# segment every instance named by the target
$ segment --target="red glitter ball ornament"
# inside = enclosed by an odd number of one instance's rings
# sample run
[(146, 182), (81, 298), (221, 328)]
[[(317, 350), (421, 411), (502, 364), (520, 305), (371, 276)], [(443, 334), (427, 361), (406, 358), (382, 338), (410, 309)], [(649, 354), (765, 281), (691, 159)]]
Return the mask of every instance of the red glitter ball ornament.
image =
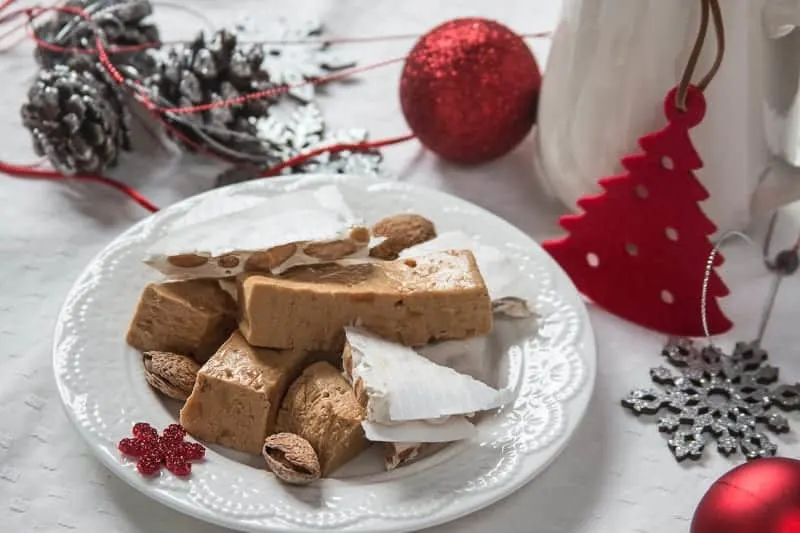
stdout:
[(482, 163), (504, 155), (518, 145), (529, 132), (535, 122), (541, 81), (541, 73), (533, 54), (523, 39), (508, 28), (494, 21), (478, 18), (464, 18), (447, 22), (433, 29), (418, 41), (405, 61), (400, 84), (400, 98), (404, 115), (411, 129), (422, 144), (445, 159), (464, 164)]
[(742, 465), (734, 469), (713, 484), (702, 500), (695, 513), (690, 533), (800, 533), (800, 461), (787, 458), (762, 458)]

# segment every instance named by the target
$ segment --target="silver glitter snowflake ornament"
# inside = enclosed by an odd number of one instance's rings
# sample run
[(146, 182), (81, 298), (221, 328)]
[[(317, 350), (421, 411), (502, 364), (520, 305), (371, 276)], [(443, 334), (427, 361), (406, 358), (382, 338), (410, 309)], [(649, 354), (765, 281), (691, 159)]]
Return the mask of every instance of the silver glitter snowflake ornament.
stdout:
[(789, 432), (788, 420), (772, 408), (788, 411), (800, 409), (800, 384), (776, 386), (779, 376), (778, 368), (766, 364), (768, 354), (755, 343), (737, 343), (732, 354), (728, 355), (715, 346), (697, 347), (690, 339), (669, 339), (661, 353), (677, 372), (663, 365), (650, 370), (651, 380), (661, 388), (646, 388), (634, 390), (622, 400), (622, 405), (637, 415), (661, 415), (657, 423), (659, 431), (669, 435), (667, 443), (677, 461), (688, 459), (697, 460), (703, 456), (709, 439), (715, 439), (719, 453), (728, 456), (740, 450), (748, 460), (775, 455), (778, 448), (758, 426), (764, 426), (773, 434)]
[[(314, 103), (297, 107), (292, 113), (288, 121), (284, 121), (273, 115), (256, 120), (256, 135), (266, 147), (268, 153), (279, 161), (285, 161), (306, 153), (340, 144), (353, 144), (366, 141), (368, 136), (367, 131), (362, 129), (355, 129), (328, 131), (321, 111)], [(362, 151), (324, 152), (292, 168), (287, 168), (284, 173), (298, 172), (313, 173), (342, 173), (374, 176), (379, 174), (382, 157), (376, 150)]]

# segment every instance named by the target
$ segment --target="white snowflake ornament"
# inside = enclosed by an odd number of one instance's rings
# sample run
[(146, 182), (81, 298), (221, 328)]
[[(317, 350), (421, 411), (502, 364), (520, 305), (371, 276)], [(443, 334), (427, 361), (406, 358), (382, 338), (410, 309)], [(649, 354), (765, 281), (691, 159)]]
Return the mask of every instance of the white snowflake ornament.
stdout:
[[(273, 115), (259, 119), (256, 123), (256, 134), (271, 156), (283, 162), (303, 154), (340, 144), (353, 144), (366, 141), (368, 137), (367, 131), (361, 128), (328, 132), (320, 109), (314, 104), (307, 104), (294, 109), (288, 121), (284, 121)], [(362, 151), (324, 152), (292, 168), (285, 169), (284, 173), (300, 172), (331, 173), (341, 173), (376, 176), (380, 174), (381, 154), (374, 150)]]
[(334, 72), (355, 66), (355, 61), (346, 60), (330, 50), (330, 44), (322, 39), (323, 27), (318, 21), (309, 21), (296, 25), (289, 25), (285, 19), (279, 19), (279, 28), (271, 35), (259, 30), (252, 19), (244, 19), (237, 27), (237, 34), (260, 41), (271, 41), (262, 45), (263, 59), (261, 66), (269, 75), (270, 82), (277, 86), (289, 86), (288, 94), (303, 103), (312, 102), (315, 96), (315, 84), (297, 85), (307, 81), (317, 80)]

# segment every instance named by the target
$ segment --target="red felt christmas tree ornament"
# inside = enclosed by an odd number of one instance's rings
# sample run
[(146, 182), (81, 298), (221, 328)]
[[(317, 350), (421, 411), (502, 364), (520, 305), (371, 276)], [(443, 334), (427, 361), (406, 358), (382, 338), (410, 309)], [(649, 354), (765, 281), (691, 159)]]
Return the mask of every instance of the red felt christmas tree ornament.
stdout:
[[(706, 263), (714, 247), (708, 237), (717, 230), (698, 204), (710, 196), (693, 172), (702, 167), (702, 161), (692, 144), (689, 131), (701, 123), (706, 113), (706, 101), (703, 91), (715, 74), (722, 57), (722, 46), (713, 70), (696, 86), (689, 84), (706, 34), (702, 28), (680, 86), (669, 92), (663, 104), (667, 125), (659, 131), (643, 137), (638, 141), (643, 153), (626, 156), (621, 162), (626, 174), (599, 179), (599, 184), (606, 192), (581, 199), (577, 202), (583, 213), (561, 217), (560, 225), (570, 233), (566, 237), (544, 243), (544, 247), (569, 274), (583, 295), (610, 312), (634, 323), (671, 335), (691, 337), (705, 335), (700, 310), (700, 296), (705, 277)], [(715, 300), (728, 294), (728, 288), (713, 270), (708, 283), (706, 313), (709, 334), (720, 334), (733, 326)], [(704, 28), (708, 22), (709, 1), (704, 1)], [(718, 255), (715, 266), (721, 265), (722, 257)], [(723, 35), (717, 16), (718, 35)]]

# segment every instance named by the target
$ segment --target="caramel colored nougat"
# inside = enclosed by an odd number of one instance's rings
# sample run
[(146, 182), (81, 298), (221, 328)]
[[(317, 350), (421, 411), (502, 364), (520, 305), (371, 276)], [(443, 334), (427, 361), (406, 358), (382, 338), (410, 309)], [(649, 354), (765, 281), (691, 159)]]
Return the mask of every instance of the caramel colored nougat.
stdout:
[(437, 340), (461, 339), (487, 334), (492, 328), (491, 303), (487, 289), (471, 251), (448, 251), (394, 261), (354, 262), (297, 267), (278, 277), (254, 275), (240, 279), (240, 303), (242, 307), (240, 330), (251, 344), (264, 347), (341, 351), (344, 344), (344, 326), (357, 325), (387, 340), (410, 346), (422, 346)]
[(154, 351), (169, 352), (192, 356), (200, 362), (205, 362), (230, 335), (237, 327), (237, 307), (234, 301), (219, 285), (214, 279), (185, 281), (149, 284), (143, 291), (128, 331), (127, 343), (141, 351)]
[(280, 351), (251, 347), (239, 332), (235, 332), (219, 349), (200, 370), (193, 390), (180, 413), (180, 422), (193, 437), (249, 453), (260, 454), (266, 436), (273, 433), (279, 407), (288, 387), (303, 369), (306, 357), (304, 353), (293, 351)]
[(285, 432), (297, 434), (307, 440), (318, 454), (323, 477), (330, 474), (365, 450), (369, 446), (360, 423), (366, 415), (364, 407), (358, 402), (351, 386), (338, 369), (325, 362), (318, 362), (308, 367), (292, 384), (285, 396), (278, 417), (276, 432)]

